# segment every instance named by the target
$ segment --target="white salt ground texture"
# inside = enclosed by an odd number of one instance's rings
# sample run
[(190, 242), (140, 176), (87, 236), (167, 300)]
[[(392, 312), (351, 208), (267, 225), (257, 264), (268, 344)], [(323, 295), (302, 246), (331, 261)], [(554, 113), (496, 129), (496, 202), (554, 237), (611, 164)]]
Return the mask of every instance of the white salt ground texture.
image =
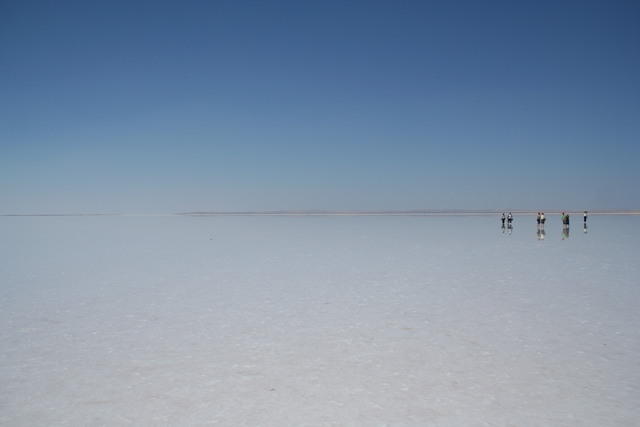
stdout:
[(588, 233), (583, 233), (581, 218), (574, 218), (568, 239), (563, 239), (559, 217), (547, 220), (545, 240), (537, 240), (534, 217), (516, 217), (512, 235), (503, 234), (496, 217), (4, 217), (0, 224), (0, 426), (159, 425), (290, 426), (356, 425), (438, 426), (640, 426), (640, 217), (590, 217)]

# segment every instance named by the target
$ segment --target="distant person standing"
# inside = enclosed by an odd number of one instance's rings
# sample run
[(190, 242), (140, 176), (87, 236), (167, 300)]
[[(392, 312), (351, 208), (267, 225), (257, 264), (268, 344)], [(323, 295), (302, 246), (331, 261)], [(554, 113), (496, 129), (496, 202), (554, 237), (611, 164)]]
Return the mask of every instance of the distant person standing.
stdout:
[(541, 224), (541, 214), (539, 211), (537, 214), (536, 222), (537, 220), (537, 225), (540, 226)]
[(546, 219), (543, 211), (542, 213), (541, 211), (540, 216), (540, 221), (542, 226), (544, 227), (544, 226)]
[(507, 220), (509, 225), (511, 225), (513, 221), (513, 216), (511, 212), (509, 212), (509, 214), (507, 216)]
[(505, 225), (506, 216), (504, 212), (503, 211), (501, 219), (502, 225), (503, 229)]
[(585, 225), (587, 222), (587, 211), (585, 210), (583, 214), (583, 221)]
[(569, 214), (567, 214), (564, 212), (562, 212), (562, 222), (564, 227), (569, 227), (570, 220), (569, 219)]

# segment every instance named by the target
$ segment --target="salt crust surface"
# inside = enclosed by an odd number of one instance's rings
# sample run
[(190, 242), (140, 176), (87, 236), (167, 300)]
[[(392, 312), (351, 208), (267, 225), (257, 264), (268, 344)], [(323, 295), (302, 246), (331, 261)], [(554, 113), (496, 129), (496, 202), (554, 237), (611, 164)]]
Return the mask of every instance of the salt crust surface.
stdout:
[(586, 235), (576, 218), (568, 239), (563, 240), (559, 218), (548, 219), (545, 241), (538, 241), (532, 217), (517, 217), (512, 235), (502, 233), (495, 217), (92, 217), (0, 218), (0, 424), (10, 426), (150, 425), (302, 426), (307, 425), (488, 426), (627, 426), (640, 424), (640, 217), (599, 217), (593, 216)]

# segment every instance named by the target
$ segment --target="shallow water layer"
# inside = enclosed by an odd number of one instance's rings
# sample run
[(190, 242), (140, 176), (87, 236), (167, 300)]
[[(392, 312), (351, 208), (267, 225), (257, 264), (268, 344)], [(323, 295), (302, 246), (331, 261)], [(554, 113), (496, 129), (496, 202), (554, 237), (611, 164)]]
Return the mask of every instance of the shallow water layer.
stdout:
[(640, 261), (640, 216), (590, 216), (587, 232), (576, 216), (567, 236), (557, 217), (548, 218), (543, 240), (531, 216), (516, 216), (513, 230), (501, 229), (498, 217), (168, 217), (0, 217), (0, 425), (150, 425), (165, 424), (276, 425), (563, 425), (590, 426), (633, 425), (640, 417)]

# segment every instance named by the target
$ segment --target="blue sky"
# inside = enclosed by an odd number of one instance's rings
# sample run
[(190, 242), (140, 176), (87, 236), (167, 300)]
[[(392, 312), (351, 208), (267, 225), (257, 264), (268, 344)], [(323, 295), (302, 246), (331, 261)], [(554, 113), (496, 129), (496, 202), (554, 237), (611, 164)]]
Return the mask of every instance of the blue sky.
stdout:
[(117, 2), (0, 2), (0, 213), (51, 212), (168, 212), (198, 210), (331, 209), (553, 209), (640, 208), (640, 5), (636, 2), (345, 2)]

